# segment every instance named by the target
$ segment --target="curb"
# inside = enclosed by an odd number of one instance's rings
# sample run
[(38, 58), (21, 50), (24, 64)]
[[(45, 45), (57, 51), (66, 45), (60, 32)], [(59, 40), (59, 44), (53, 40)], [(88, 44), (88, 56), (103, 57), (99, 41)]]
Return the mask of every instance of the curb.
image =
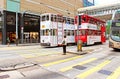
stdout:
[(23, 64), (18, 64), (11, 66), (6, 67), (2, 67), (1, 66), (0, 71), (7, 71), (14, 70), (18, 69), (25, 68), (37, 65), (38, 64), (28, 63), (21, 63)]
[(79, 55), (83, 55), (89, 53), (84, 51), (80, 52), (73, 52), (67, 51), (67, 53)]

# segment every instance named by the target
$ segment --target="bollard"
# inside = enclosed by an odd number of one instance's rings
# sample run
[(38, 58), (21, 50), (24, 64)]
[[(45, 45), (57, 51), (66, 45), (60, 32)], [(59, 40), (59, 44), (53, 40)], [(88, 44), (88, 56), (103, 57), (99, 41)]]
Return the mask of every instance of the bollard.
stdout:
[(77, 52), (82, 51), (82, 41), (80, 40), (78, 40), (77, 47), (77, 51), (79, 51)]

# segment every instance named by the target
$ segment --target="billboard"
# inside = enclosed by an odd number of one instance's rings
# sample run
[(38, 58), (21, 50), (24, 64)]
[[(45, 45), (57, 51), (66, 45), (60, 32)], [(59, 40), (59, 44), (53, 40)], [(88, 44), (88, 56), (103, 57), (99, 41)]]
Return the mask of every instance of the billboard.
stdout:
[(94, 3), (94, 0), (83, 0), (84, 7), (92, 6), (96, 5)]

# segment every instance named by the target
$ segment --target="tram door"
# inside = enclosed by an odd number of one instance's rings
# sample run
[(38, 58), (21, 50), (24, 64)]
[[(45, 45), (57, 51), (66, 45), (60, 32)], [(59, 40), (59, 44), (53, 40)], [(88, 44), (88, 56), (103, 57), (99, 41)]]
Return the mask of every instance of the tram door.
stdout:
[(58, 21), (57, 25), (58, 31), (58, 45), (61, 44), (63, 37), (64, 33), (63, 32), (63, 17), (62, 16), (58, 16)]

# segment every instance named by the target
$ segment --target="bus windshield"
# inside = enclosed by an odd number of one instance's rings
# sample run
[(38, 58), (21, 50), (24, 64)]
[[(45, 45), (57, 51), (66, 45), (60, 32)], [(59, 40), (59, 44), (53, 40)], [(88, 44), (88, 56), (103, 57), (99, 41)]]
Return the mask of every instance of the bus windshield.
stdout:
[(111, 38), (116, 41), (119, 41), (120, 43), (120, 30), (112, 30), (111, 34)]
[(120, 11), (118, 10), (115, 14), (114, 18), (112, 19), (115, 20), (120, 20)]

